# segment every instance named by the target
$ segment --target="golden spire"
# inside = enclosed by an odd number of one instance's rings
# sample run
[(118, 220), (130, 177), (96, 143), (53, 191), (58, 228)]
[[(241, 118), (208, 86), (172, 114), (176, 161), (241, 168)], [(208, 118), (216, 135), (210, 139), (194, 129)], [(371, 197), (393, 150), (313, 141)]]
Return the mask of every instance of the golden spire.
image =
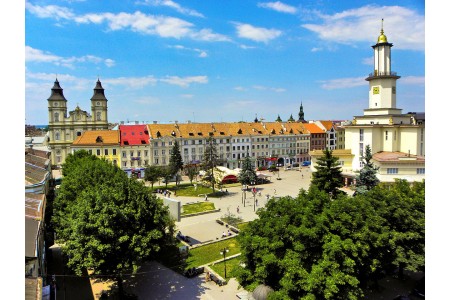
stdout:
[(387, 43), (387, 37), (384, 35), (383, 24), (384, 19), (382, 19), (381, 26), (381, 32), (379, 37), (378, 38), (377, 44), (380, 43)]

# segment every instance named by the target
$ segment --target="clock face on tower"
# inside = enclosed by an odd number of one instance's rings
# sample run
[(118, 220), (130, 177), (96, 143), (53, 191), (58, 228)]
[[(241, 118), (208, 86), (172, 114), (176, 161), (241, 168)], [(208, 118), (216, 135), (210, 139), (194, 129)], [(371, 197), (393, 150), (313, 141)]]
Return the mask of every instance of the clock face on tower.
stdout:
[(58, 102), (55, 102), (54, 105), (56, 107), (59, 105)]
[(100, 106), (100, 102), (97, 102), (96, 105), (99, 106)]
[(379, 87), (373, 87), (373, 94), (379, 94)]

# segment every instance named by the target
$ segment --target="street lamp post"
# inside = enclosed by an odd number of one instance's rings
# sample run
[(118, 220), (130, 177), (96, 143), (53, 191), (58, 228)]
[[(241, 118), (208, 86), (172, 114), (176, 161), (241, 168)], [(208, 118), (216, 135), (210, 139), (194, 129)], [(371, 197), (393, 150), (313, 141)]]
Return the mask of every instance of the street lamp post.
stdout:
[(226, 248), (223, 248), (220, 253), (222, 256), (223, 254), (224, 262), (224, 268), (225, 280), (227, 276), (226, 275), (226, 262), (225, 257), (226, 259), (226, 253), (230, 251)]

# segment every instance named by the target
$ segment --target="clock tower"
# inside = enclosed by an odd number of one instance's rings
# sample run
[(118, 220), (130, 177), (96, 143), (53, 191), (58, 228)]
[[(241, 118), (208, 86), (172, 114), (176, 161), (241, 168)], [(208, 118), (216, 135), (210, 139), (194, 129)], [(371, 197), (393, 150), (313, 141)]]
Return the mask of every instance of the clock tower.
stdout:
[(91, 98), (91, 110), (92, 114), (93, 122), (99, 124), (108, 124), (107, 115), (107, 100), (104, 93), (104, 89), (101, 84), (100, 80), (98, 79), (95, 87), (93, 96)]
[(389, 43), (383, 29), (383, 22), (381, 31), (376, 44), (371, 47), (374, 49), (374, 71), (364, 80), (369, 81), (369, 108), (364, 111), (364, 115), (368, 116), (372, 115), (401, 114), (401, 109), (396, 109), (396, 81), (401, 77), (391, 70), (391, 48), (393, 44)]

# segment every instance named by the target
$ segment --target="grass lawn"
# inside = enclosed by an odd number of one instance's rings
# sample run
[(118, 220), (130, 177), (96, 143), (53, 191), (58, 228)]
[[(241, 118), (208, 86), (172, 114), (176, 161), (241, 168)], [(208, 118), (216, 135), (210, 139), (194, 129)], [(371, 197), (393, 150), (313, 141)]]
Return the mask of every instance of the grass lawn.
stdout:
[(245, 222), (237, 224), (237, 228), (240, 230), (242, 230), (246, 228), (248, 226), (249, 222)]
[(197, 267), (218, 260), (224, 257), (220, 254), (221, 250), (226, 247), (229, 251), (226, 255), (228, 256), (240, 253), (240, 248), (238, 243), (235, 237), (229, 239), (210, 244), (189, 250), (189, 256), (186, 261), (187, 265), (187, 268)]
[[(226, 260), (226, 261), (227, 278), (230, 278), (235, 277), (233, 273), (233, 269), (234, 271), (238, 265), (239, 266), (240, 261), (241, 257), (239, 256), (240, 257), (233, 258), (229, 260)], [(210, 268), (220, 275), (223, 278), (225, 278), (225, 268), (223, 260), (222, 262), (218, 263), (214, 265), (210, 265)]]
[(208, 202), (198, 202), (200, 203), (188, 204), (182, 206), (183, 211), (181, 215), (184, 215), (196, 213), (213, 210), (215, 209), (214, 203)]

